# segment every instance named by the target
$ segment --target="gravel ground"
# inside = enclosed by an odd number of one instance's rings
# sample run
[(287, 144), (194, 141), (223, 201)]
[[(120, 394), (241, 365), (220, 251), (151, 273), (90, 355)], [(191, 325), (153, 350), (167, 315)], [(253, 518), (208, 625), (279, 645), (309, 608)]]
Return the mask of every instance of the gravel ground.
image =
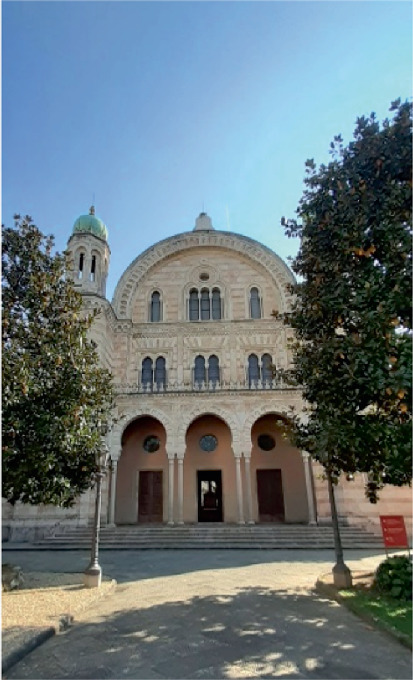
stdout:
[(67, 626), (67, 622), (71, 620), (80, 612), (102, 597), (106, 596), (115, 587), (115, 581), (104, 579), (100, 588), (94, 588), (88, 589), (83, 586), (83, 573), (23, 572), (24, 584), (22, 589), (2, 593), (2, 654), (4, 658), (12, 654), (22, 646), (28, 643), (34, 636), (51, 627), (58, 631)]

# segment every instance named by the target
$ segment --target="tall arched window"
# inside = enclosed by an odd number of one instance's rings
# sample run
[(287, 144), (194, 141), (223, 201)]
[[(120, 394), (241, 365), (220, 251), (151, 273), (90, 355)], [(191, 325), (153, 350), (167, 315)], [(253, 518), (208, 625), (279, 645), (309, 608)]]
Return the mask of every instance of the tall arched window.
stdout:
[(261, 302), (259, 293), (258, 288), (254, 287), (250, 289), (250, 317), (253, 319), (257, 319), (261, 318)]
[(199, 320), (199, 304), (198, 291), (195, 289), (191, 289), (189, 299), (189, 320)]
[(165, 387), (166, 383), (166, 363), (164, 357), (157, 357), (155, 365), (155, 378), (154, 382), (159, 389), (161, 386)]
[(82, 279), (83, 278), (84, 262), (84, 253), (82, 253), (79, 255), (78, 274), (78, 279)]
[(260, 377), (260, 372), (259, 361), (257, 355), (251, 354), (248, 358), (248, 378), (249, 386), (257, 384)]
[(202, 289), (201, 292), (201, 320), (209, 320), (210, 318), (210, 305), (209, 290), (207, 289)]
[(93, 282), (95, 281), (96, 273), (96, 256), (94, 255), (93, 254), (91, 262), (90, 281)]
[(206, 381), (205, 358), (200, 355), (195, 358), (194, 381), (195, 385), (200, 385)]
[(152, 292), (151, 301), (150, 318), (151, 322), (157, 322), (161, 321), (161, 297), (159, 291)]
[(220, 291), (217, 287), (212, 290), (212, 318), (213, 320), (217, 320), (221, 319), (221, 302)]
[(142, 379), (141, 377), (142, 386), (148, 386), (152, 387), (153, 383), (153, 363), (151, 357), (146, 357), (142, 362)]
[(210, 355), (208, 363), (208, 381), (211, 382), (214, 387), (220, 382), (220, 375), (219, 360), (216, 355)]
[(272, 357), (268, 354), (264, 354), (262, 357), (261, 375), (263, 383), (268, 381), (272, 381), (273, 376), (272, 361)]

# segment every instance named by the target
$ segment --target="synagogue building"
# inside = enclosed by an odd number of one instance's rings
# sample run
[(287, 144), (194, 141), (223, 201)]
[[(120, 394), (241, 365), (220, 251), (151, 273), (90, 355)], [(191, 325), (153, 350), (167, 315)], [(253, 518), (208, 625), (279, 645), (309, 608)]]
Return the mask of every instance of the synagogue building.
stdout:
[[(224, 523), (229, 524), (284, 523), (299, 524), (324, 524), (331, 521), (327, 486), (320, 466), (287, 440), (288, 413), (303, 413), (304, 404), (300, 390), (283, 381), (283, 373), (292, 367), (291, 341), (293, 331), (273, 316), (274, 310), (283, 313), (290, 309), (293, 273), (277, 254), (252, 238), (214, 228), (209, 216), (202, 212), (188, 231), (169, 236), (135, 257), (120, 278), (111, 303), (106, 297), (106, 281), (111, 260), (107, 228), (91, 209), (75, 221), (67, 246), (74, 264), (73, 281), (83, 297), (85, 310), (100, 309), (92, 330), (102, 364), (113, 373), (117, 396), (117, 423), (109, 435), (110, 471), (104, 480), (102, 522), (107, 525)], [(365, 475), (356, 475), (353, 480), (341, 480), (335, 492), (341, 521), (378, 531), (380, 514), (410, 514), (410, 489), (386, 487), (377, 506), (369, 503), (364, 495)], [(83, 495), (71, 509), (3, 505), (3, 521), (17, 540), (59, 526), (84, 526), (92, 524), (94, 508), (94, 490)]]

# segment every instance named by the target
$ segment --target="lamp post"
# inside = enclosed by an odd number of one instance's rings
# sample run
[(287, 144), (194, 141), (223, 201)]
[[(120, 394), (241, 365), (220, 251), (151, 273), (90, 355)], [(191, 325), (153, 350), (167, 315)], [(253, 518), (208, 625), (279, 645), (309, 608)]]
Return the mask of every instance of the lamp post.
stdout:
[(342, 545), (338, 522), (338, 518), (334, 490), (334, 486), (330, 469), (326, 468), (326, 472), (328, 484), (328, 488), (331, 510), (334, 539), (334, 543), (336, 559), (336, 563), (332, 569), (334, 585), (339, 588), (347, 588), (352, 586), (352, 578), (351, 571), (344, 562)]
[(93, 533), (92, 538), (91, 557), (90, 562), (84, 573), (84, 585), (88, 588), (99, 587), (101, 584), (102, 571), (98, 561), (99, 540), (101, 513), (102, 480), (104, 476), (109, 453), (107, 443), (102, 435), (102, 448), (98, 463), (98, 469), (96, 473), (96, 494)]

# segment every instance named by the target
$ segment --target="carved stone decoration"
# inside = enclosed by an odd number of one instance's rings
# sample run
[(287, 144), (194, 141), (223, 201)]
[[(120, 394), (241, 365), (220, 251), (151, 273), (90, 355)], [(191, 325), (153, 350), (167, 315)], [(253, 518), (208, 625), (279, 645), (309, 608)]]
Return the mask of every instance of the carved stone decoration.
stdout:
[(239, 253), (265, 268), (276, 283), (282, 303), (282, 312), (288, 311), (292, 298), (288, 291), (288, 284), (294, 284), (295, 280), (293, 274), (281, 258), (265, 246), (248, 237), (232, 233), (215, 231), (211, 232), (200, 232), (189, 232), (170, 237), (162, 241), (145, 251), (133, 261), (125, 271), (117, 285), (112, 302), (113, 309), (117, 317), (123, 319), (131, 318), (131, 303), (134, 291), (143, 277), (154, 265), (158, 265), (162, 260), (183, 251), (202, 245), (228, 249)]

